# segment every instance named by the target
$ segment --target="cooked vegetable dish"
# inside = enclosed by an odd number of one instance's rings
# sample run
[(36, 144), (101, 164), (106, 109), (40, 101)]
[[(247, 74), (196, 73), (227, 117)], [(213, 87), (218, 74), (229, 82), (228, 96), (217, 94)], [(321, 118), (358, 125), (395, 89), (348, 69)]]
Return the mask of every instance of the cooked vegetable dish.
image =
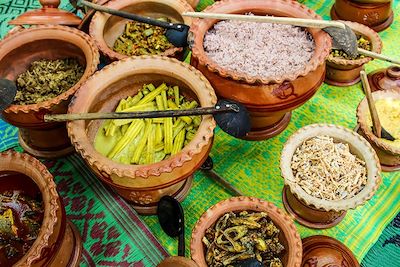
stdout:
[(215, 267), (224, 266), (234, 266), (244, 260), (254, 258), (263, 263), (263, 266), (274, 267), (283, 267), (281, 258), (285, 250), (284, 246), (280, 242), (278, 238), (280, 231), (274, 224), (265, 212), (241, 211), (239, 212), (229, 212), (220, 217), (213, 226), (207, 229), (202, 241), (205, 247), (207, 265)]
[[(350, 56), (343, 51), (344, 50), (332, 49), (331, 53), (330, 54), (331, 56), (351, 60), (364, 58), (365, 56), (360, 54), (356, 57), (355, 58)], [(358, 47), (363, 49), (366, 50), (371, 51), (371, 44), (369, 40), (365, 37), (359, 35), (358, 37), (357, 35), (357, 43)]]

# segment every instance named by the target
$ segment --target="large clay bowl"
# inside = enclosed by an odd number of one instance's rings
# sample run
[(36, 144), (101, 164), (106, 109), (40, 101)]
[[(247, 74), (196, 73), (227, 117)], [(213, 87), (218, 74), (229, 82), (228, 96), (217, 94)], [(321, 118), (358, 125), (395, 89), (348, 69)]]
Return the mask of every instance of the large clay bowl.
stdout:
[(0, 192), (8, 190), (21, 190), (29, 195), (34, 196), (41, 193), (44, 204), (44, 217), (38, 237), (29, 250), (14, 266), (45, 266), (74, 267), (79, 265), (82, 248), (81, 240), (78, 232), (73, 224), (67, 220), (63, 204), (56, 190), (56, 186), (53, 180), (54, 179), (45, 166), (36, 159), (26, 154), (22, 154), (14, 152), (0, 153)]
[[(290, 112), (304, 103), (312, 97), (322, 83), (325, 75), (325, 60), (329, 53), (331, 46), (331, 39), (326, 33), (318, 29), (308, 29), (316, 43), (316, 47), (313, 56), (305, 68), (295, 73), (289, 73), (284, 76), (269, 80), (262, 77), (251, 77), (224, 69), (206, 55), (203, 45), (204, 36), (207, 32), (219, 20), (203, 19), (194, 21), (191, 28), (192, 37), (192, 55), (191, 64), (201, 71), (209, 80), (220, 97), (232, 99), (244, 104), (250, 113), (252, 129), (246, 139), (251, 140), (261, 140), (269, 138), (278, 134), (285, 129), (290, 120)], [(236, 13), (243, 14), (249, 12), (259, 15), (270, 15), (317, 19), (322, 19), (313, 11), (295, 1), (283, 0), (273, 0), (269, 1), (259, 0), (223, 0), (207, 8), (204, 12), (227, 13)]]
[[(370, 143), (375, 150), (378, 156), (383, 170), (386, 171), (393, 171), (400, 170), (400, 146), (395, 146), (387, 142), (385, 142), (381, 139), (375, 136), (371, 130), (370, 125), (367, 124), (367, 120), (370, 116), (368, 105), (366, 98), (364, 98), (358, 106), (357, 111), (357, 119), (360, 126), (359, 133), (365, 137)], [(379, 91), (371, 93), (375, 101), (385, 99), (387, 100), (394, 99), (398, 101), (400, 100), (400, 93), (395, 91)]]
[[(380, 172), (381, 170), (377, 155), (369, 143), (362, 137), (356, 133), (343, 127), (329, 124), (314, 124), (302, 128), (292, 135), (285, 144), (282, 153), (280, 163), (281, 174), (284, 179), (285, 185), (283, 193), (283, 199), (284, 205), (287, 211), (296, 218), (299, 223), (310, 228), (321, 229), (329, 228), (338, 224), (344, 217), (347, 210), (356, 208), (358, 206), (362, 205), (374, 195), (378, 188), (381, 182)], [(296, 150), (304, 141), (320, 135), (326, 135), (332, 137), (335, 142), (340, 142), (349, 145), (350, 152), (366, 163), (367, 173), (367, 184), (358, 194), (351, 198), (342, 200), (332, 201), (318, 198), (306, 193), (296, 182), (291, 167), (292, 158)]]
[[(104, 4), (104, 6), (114, 9), (121, 10), (144, 16), (153, 17), (151, 18), (167, 17), (176, 23), (184, 23), (187, 25), (191, 25), (191, 18), (180, 16), (184, 12), (189, 12), (194, 10), (186, 1), (182, 0), (111, 0)], [(113, 51), (112, 48), (116, 40), (123, 32), (126, 24), (128, 20), (123, 18), (104, 13), (96, 12), (92, 19), (89, 27), (89, 31), (99, 49), (106, 57), (112, 61), (129, 57), (127, 56)], [(181, 57), (183, 49), (174, 47), (165, 51), (165, 52), (160, 55), (174, 57)]]
[[(347, 86), (352, 85), (360, 81), (360, 72), (363, 68), (364, 64), (368, 63), (369, 61), (374, 60), (370, 57), (366, 57), (358, 59), (353, 60), (349, 60), (341, 58), (334, 57), (331, 55), (329, 55), (326, 61), (326, 65), (327, 65), (325, 81), (326, 83), (337, 86)], [(359, 23), (346, 21), (341, 21), (348, 25), (355, 33), (366, 37), (371, 43), (371, 47), (373, 52), (377, 53), (381, 53), (382, 47), (382, 42), (380, 37), (375, 31), (368, 27)]]
[(46, 114), (66, 113), (68, 104), (71, 97), (79, 87), (90, 75), (94, 73), (99, 62), (99, 54), (97, 49), (89, 36), (78, 30), (73, 28), (62, 26), (37, 26), (27, 29), (17, 28), (7, 35), (0, 43), (0, 76), (14, 81), (18, 75), (23, 72), (30, 66), (31, 62), (42, 59), (60, 59), (70, 57), (76, 57), (86, 68), (84, 74), (77, 84), (62, 94), (50, 100), (36, 104), (28, 105), (12, 105), (8, 108), (2, 114), (6, 121), (15, 126), (20, 128), (20, 143), (27, 152), (36, 156), (51, 158), (62, 156), (73, 151), (67, 133), (64, 123), (45, 123), (43, 117)]
[(352, 21), (360, 23), (372, 28), (375, 31), (379, 32), (385, 29), (390, 26), (393, 21), (393, 13), (391, 5), (393, 1), (388, 1), (385, 3), (365, 3), (361, 0), (336, 0), (334, 4), (331, 9), (331, 15), (332, 19), (338, 19)]
[(285, 253), (282, 259), (282, 262), (285, 267), (300, 267), (302, 259), (302, 243), (298, 232), (292, 220), (283, 210), (279, 209), (272, 203), (253, 197), (233, 197), (229, 199), (224, 200), (209, 208), (200, 218), (196, 224), (192, 232), (192, 237), (190, 246), (192, 259), (200, 266), (203, 267), (207, 266), (205, 259), (205, 250), (202, 241), (206, 231), (209, 228), (224, 214), (231, 211), (244, 211), (244, 210), (260, 212), (266, 212), (278, 229), (280, 229), (279, 239), (281, 243), (285, 248)]
[[(141, 213), (155, 213), (157, 203), (163, 195), (175, 195), (180, 201), (187, 195), (191, 185), (192, 175), (205, 160), (212, 145), (213, 130), (215, 126), (215, 121), (211, 115), (203, 116), (202, 121), (194, 138), (182, 151), (166, 160), (157, 163), (146, 165), (128, 165), (115, 162), (105, 157), (95, 150), (93, 142), (102, 121), (76, 121), (68, 123), (68, 131), (75, 149), (80, 153), (90, 167), (96, 174), (98, 178), (112, 187), (123, 197), (134, 204), (135, 209)], [(210, 84), (202, 74), (189, 65), (168, 57), (152, 56), (142, 56), (123, 59), (108, 66), (93, 75), (79, 90), (69, 108), (69, 113), (98, 112), (109, 112), (114, 110), (121, 99), (135, 95), (142, 86), (147, 83), (153, 83), (156, 87), (163, 82), (180, 86), (183, 94), (198, 100), (201, 106), (206, 107), (214, 106), (216, 102), (216, 96)]]

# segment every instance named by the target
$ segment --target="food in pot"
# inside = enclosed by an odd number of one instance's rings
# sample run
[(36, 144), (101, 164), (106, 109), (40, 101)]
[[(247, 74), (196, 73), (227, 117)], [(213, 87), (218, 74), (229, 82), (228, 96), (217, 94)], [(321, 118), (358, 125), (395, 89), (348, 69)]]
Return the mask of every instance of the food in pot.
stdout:
[(284, 246), (279, 242), (279, 235), (280, 231), (275, 225), (265, 212), (241, 211), (236, 212), (229, 212), (220, 217), (214, 225), (207, 229), (202, 241), (205, 247), (206, 254), (205, 255), (207, 265), (215, 267), (224, 266), (232, 266), (244, 260), (254, 258), (263, 263), (263, 266), (274, 267), (283, 267), (281, 259), (285, 250)]
[(75, 85), (81, 78), (84, 73), (84, 67), (74, 58), (66, 58), (68, 59), (47, 60), (45, 59), (32, 62), (28, 70), (18, 76), (16, 80), (17, 93), (13, 104), (22, 105), (34, 104), (49, 100), (65, 92)]
[(207, 56), (220, 66), (224, 68), (232, 71), (246, 74), (250, 76), (260, 76), (266, 79), (271, 79), (304, 69), (310, 60), (314, 52), (315, 44), (311, 35), (304, 29), (296, 26), (277, 24), (226, 20), (216, 23), (206, 34), (204, 38), (204, 49)]
[(296, 150), (291, 161), (291, 167), (296, 183), (307, 193), (318, 198), (328, 200), (340, 200), (352, 198), (356, 195), (363, 189), (367, 182), (367, 172), (365, 162), (360, 159), (355, 155), (350, 152), (349, 145), (338, 142), (334, 142), (333, 138), (328, 136), (317, 136), (303, 142)]
[[(194, 137), (201, 122), (201, 116), (184, 116), (176, 118), (132, 119), (119, 119), (106, 121), (100, 128), (96, 136), (94, 145), (97, 151), (103, 155), (115, 161), (126, 164), (149, 164), (158, 162), (180, 152), (184, 146), (188, 144)], [(184, 97), (181, 93), (178, 86), (168, 86), (164, 82), (156, 88), (153, 84), (146, 84), (135, 96), (122, 99), (119, 103), (115, 111), (118, 112), (131, 112), (144, 111), (167, 110), (191, 109), (199, 106), (197, 102)]]
[[(392, 135), (396, 139), (393, 141), (391, 141), (380, 137), (380, 141), (387, 144), (395, 147), (400, 148), (400, 100), (396, 99), (382, 99), (375, 101), (375, 104), (382, 127)], [(367, 120), (367, 124), (372, 132), (372, 121), (370, 115), (368, 115)]]
[(15, 190), (11, 191), (6, 191), (0, 194), (0, 266), (11, 266), (26, 254), (38, 236), (43, 218), (44, 212), (43, 202), (40, 197), (35, 199), (25, 194), (22, 191)]
[[(115, 41), (113, 48), (114, 51), (121, 54), (129, 56), (150, 55), (155, 55), (160, 54), (173, 47), (173, 46), (168, 40), (165, 35), (166, 30), (160, 27), (134, 21), (126, 23), (123, 34)], [(159, 20), (168, 21), (168, 20), (164, 18), (160, 18)]]
[[(330, 54), (331, 56), (346, 59), (351, 60), (364, 58), (366, 56), (359, 54), (358, 56), (354, 57), (352, 57), (346, 54), (343, 50), (333, 49), (332, 50)], [(367, 38), (360, 35), (358, 36), (357, 37), (357, 44), (359, 48), (370, 51), (372, 50), (371, 45), (371, 43)]]

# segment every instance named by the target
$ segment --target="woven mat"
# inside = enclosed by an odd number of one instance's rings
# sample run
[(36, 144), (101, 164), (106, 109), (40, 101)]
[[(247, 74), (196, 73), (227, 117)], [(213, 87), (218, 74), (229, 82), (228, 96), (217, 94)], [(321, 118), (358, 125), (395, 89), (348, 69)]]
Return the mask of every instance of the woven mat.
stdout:
[[(248, 195), (262, 198), (272, 202), (282, 209), (281, 194), (283, 183), (279, 170), (280, 151), (288, 137), (299, 128), (312, 123), (322, 122), (333, 123), (351, 128), (355, 126), (355, 108), (363, 96), (360, 85), (343, 88), (329, 86), (324, 84), (315, 96), (303, 106), (293, 112), (291, 122), (286, 130), (278, 136), (264, 142), (247, 142), (234, 139), (217, 129), (212, 154), (215, 164), (215, 170)], [(85, 219), (72, 219), (85, 238), (84, 265), (113, 265), (120, 261), (126, 261), (121, 251), (110, 253), (114, 245), (119, 244), (123, 251), (127, 246), (133, 251), (143, 251), (141, 245), (125, 238), (124, 220), (116, 220), (112, 217), (124, 213), (126, 218), (134, 214), (124, 202), (113, 194), (108, 192), (93, 176), (86, 171), (76, 155), (50, 163), (50, 170), (55, 173), (60, 192), (67, 200), (67, 213), (72, 216), (84, 217), (85, 209), (73, 208), (73, 198), (83, 198), (92, 199), (96, 205), (100, 195), (104, 196), (104, 208), (94, 209), (106, 213), (108, 217), (96, 220), (86, 218), (86, 223), (93, 226), (99, 224), (97, 232), (102, 233), (94, 237), (84, 232), (85, 226)], [(349, 212), (343, 222), (331, 229), (318, 231), (297, 225), (302, 237), (319, 234), (329, 235), (340, 240), (349, 247), (360, 261), (366, 256), (362, 266), (383, 266), (375, 262), (376, 255), (385, 256), (386, 266), (400, 266), (399, 240), (398, 232), (390, 230), (399, 228), (395, 220), (385, 229), (400, 210), (399, 194), (400, 190), (400, 173), (383, 173), (383, 182), (374, 198), (363, 206)], [(201, 173), (196, 173), (194, 185), (189, 195), (183, 203), (186, 214), (186, 238), (187, 252), (189, 246), (191, 231), (196, 221), (207, 208), (223, 199), (230, 197), (229, 193)], [(142, 218), (169, 253), (175, 255), (177, 243), (162, 232), (155, 215)], [(396, 18), (390, 29), (380, 34), (384, 42), (384, 53), (400, 56), (396, 48), (397, 41), (394, 37), (400, 24), (399, 19)], [(0, 6), (0, 17), (0, 33), (2, 37), (9, 29), (4, 20), (6, 16), (10, 19), (9, 13), (4, 7), (8, 3), (21, 5), (16, 14), (22, 13), (35, 0), (7, 0), (5, 5), (2, 0)], [(16, 130), (0, 121), (0, 145), (12, 146), (16, 140), (15, 136)], [(329, 9), (333, 1), (315, 1), (305, 0), (304, 3), (325, 18), (329, 18)], [(120, 236), (115, 235), (111, 241), (106, 239), (111, 235), (103, 229), (111, 229), (113, 225), (119, 229)], [(375, 61), (367, 65), (367, 71), (388, 65), (379, 61)], [(77, 187), (83, 192), (72, 190), (70, 185), (62, 185), (68, 182), (73, 183), (88, 182)], [(213, 2), (212, 0), (200, 0), (199, 10)], [(74, 176), (74, 180), (65, 178), (65, 174), (57, 173), (61, 169)], [(154, 244), (150, 247), (159, 251), (159, 258), (166, 254)], [(397, 15), (399, 1), (394, 1), (395, 16)], [(142, 263), (146, 266), (153, 266), (156, 256), (152, 262)], [(368, 254), (366, 254), (378, 239), (384, 229), (382, 236)], [(102, 194), (96, 194), (97, 188), (101, 188)], [(64, 6), (70, 8), (64, 0)], [(77, 206), (80, 202), (75, 200)], [(89, 258), (94, 260), (91, 264)]]

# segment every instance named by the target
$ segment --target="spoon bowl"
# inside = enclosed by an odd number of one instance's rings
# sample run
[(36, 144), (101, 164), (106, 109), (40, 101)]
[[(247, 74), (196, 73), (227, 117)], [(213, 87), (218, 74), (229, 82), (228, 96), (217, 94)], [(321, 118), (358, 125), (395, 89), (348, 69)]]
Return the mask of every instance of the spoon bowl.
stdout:
[(6, 79), (0, 79), (0, 97), (1, 95), (0, 102), (0, 113), (13, 103), (11, 102), (13, 102), (17, 92), (17, 88), (14, 82), (10, 80)]

